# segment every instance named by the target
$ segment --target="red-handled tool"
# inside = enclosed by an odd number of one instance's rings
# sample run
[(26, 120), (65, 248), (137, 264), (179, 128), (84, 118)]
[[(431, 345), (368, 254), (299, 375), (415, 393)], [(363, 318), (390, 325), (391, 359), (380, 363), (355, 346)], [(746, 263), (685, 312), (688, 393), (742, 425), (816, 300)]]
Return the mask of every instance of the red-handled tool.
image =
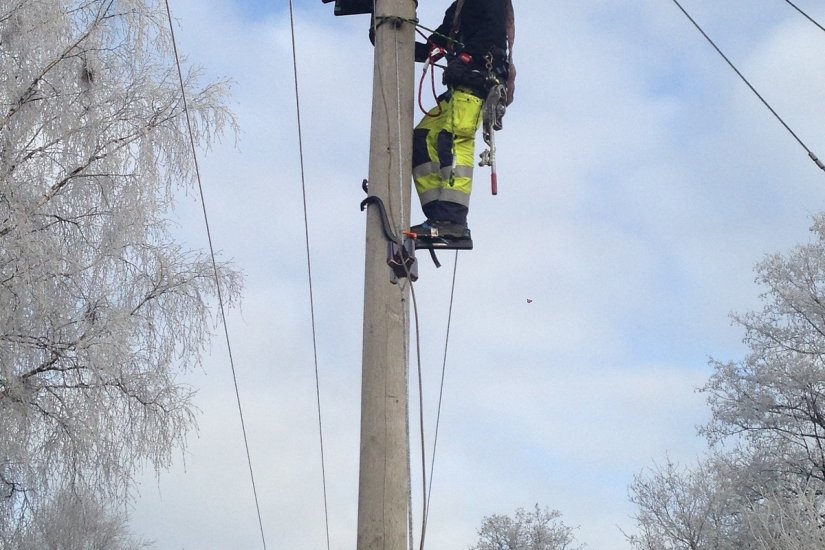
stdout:
[(493, 195), (498, 195), (498, 189), (496, 159), (495, 131), (502, 129), (502, 118), (506, 109), (506, 90), (503, 85), (497, 84), (490, 91), (483, 107), (483, 138), (488, 148), (480, 153), (480, 157), (479, 166), (491, 166), (491, 191)]

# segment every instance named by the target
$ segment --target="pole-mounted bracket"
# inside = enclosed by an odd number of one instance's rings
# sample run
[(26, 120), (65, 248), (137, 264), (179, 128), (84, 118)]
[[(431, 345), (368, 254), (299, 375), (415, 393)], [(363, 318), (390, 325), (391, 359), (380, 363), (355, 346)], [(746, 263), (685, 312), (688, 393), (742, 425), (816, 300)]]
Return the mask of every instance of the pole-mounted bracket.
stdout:
[[(403, 240), (393, 233), (384, 203), (380, 197), (374, 195), (370, 195), (362, 201), (360, 207), (363, 212), (369, 204), (377, 206), (384, 235), (387, 241), (387, 264), (391, 269), (391, 282), (396, 285), (399, 279), (408, 278), (413, 282), (418, 280), (418, 266), (415, 256), (415, 244), (413, 239), (405, 238)], [(367, 180), (363, 181), (362, 187), (366, 192), (368, 189)]]
[(368, 205), (372, 204), (378, 207), (382, 229), (386, 239), (390, 242), (400, 244), (401, 240), (393, 233), (386, 210), (385, 206), (381, 198), (374, 195), (370, 195), (361, 202), (360, 206), (362, 213)]

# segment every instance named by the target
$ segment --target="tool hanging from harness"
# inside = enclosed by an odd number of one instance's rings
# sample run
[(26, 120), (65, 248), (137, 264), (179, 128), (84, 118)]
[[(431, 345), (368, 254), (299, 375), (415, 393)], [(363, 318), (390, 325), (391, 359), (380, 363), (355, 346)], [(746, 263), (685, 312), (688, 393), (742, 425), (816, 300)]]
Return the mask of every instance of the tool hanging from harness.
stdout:
[[(502, 83), (501, 71), (495, 70), (493, 53), (489, 51), (485, 57), (486, 80), (485, 86), (488, 90), (482, 110), (483, 123), (482, 135), (487, 148), (479, 154), (479, 167), (490, 166), (491, 170), (491, 194), (498, 195), (498, 188), (496, 156), (495, 132), (503, 129), (503, 119), (507, 107), (514, 99), (516, 69), (512, 59), (515, 36), (514, 13), (511, 0), (507, 0), (505, 28), (507, 40), (507, 50), (505, 56), (506, 72), (506, 81)], [(457, 41), (460, 37), (460, 14), (466, 0), (457, 0), (450, 37)]]
[(507, 107), (514, 100), (516, 69), (512, 59), (515, 34), (514, 14), (511, 0), (507, 0), (507, 18), (506, 23), (507, 45), (507, 63), (508, 67), (506, 84), (501, 82), (493, 75), (492, 56), (488, 54), (486, 64), (489, 79), (496, 79), (488, 94), (483, 107), (483, 138), (488, 148), (480, 153), (479, 167), (491, 166), (491, 193), (497, 195), (498, 189), (496, 158), (495, 132), (503, 128), (503, 119)]
[[(466, 220), (472, 185), (476, 133), (481, 126), (488, 149), (482, 152), (480, 166), (491, 166), (491, 188), (494, 195), (498, 193), (495, 132), (503, 128), (502, 119), (511, 100), (514, 70), (510, 71), (514, 38), (514, 20), (511, 0), (456, 0), (448, 9), (443, 22), (423, 43), (416, 42), (415, 60), (424, 63), (418, 93), (418, 103), (425, 116), (414, 129), (413, 144), (413, 178), (427, 221), (401, 233), (415, 240), (415, 249), (427, 248), (432, 255), (435, 249), (472, 250), (472, 241)], [(425, 111), (420, 97), (429, 71), (436, 107)], [(446, 93), (436, 97), (434, 67), (444, 68), (442, 82), (449, 88)], [(436, 63), (442, 59), (447, 60), (446, 67)]]
[[(483, 138), (488, 147), (480, 153), (479, 167), (491, 166), (491, 192), (493, 196), (498, 194), (496, 159), (495, 132), (503, 128), (502, 118), (506, 112), (507, 90), (504, 85), (497, 81), (489, 92), (482, 109), (483, 122), (482, 131)], [(488, 62), (488, 70), (492, 76), (490, 58)]]

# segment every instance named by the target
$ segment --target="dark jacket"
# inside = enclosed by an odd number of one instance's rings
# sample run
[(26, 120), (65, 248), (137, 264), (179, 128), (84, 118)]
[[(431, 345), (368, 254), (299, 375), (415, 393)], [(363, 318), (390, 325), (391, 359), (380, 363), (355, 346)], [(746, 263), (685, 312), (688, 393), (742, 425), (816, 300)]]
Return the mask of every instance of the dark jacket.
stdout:
[[(482, 70), (486, 68), (485, 58), (489, 53), (493, 58), (493, 66), (499, 73), (506, 72), (507, 58), (507, 38), (506, 29), (507, 9), (505, 0), (465, 0), (458, 21), (457, 28), (453, 28), (456, 6), (456, 1), (447, 9), (443, 22), (429, 38), (429, 42), (442, 47), (452, 54), (466, 53), (472, 56), (474, 69)], [(416, 47), (416, 60), (425, 61), (430, 50), (428, 45), (418, 43)]]

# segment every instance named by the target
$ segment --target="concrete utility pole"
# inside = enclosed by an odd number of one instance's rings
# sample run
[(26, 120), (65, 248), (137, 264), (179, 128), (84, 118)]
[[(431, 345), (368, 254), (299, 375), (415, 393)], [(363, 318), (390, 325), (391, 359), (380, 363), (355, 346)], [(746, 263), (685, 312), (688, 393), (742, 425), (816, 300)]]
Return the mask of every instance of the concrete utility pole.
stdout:
[[(408, 489), (409, 485), (407, 415), (408, 399), (406, 366), (409, 323), (408, 284), (405, 278), (400, 285), (391, 284), (386, 258), (387, 245), (376, 206), (369, 206), (367, 212), (362, 383), (361, 437), (357, 550), (406, 550), (408, 537)], [(395, 234), (409, 226), (412, 128), (414, 81), (414, 26), (407, 21), (415, 19), (415, 0), (375, 0), (375, 58), (369, 174), (369, 192), (384, 201)]]

